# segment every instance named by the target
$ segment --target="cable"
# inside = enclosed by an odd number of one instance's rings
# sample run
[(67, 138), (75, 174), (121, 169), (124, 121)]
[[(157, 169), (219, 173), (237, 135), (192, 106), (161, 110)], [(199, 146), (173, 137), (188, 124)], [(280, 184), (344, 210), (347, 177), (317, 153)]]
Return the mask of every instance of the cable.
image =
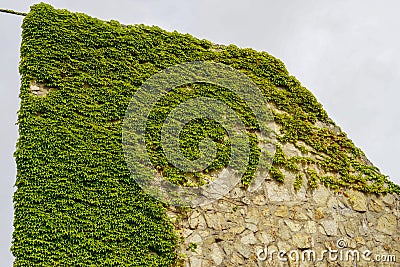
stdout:
[(28, 13), (19, 12), (12, 10), (4, 9), (0, 9), (0, 12), (5, 13), (17, 15), (22, 16), (26, 16), (27, 14)]

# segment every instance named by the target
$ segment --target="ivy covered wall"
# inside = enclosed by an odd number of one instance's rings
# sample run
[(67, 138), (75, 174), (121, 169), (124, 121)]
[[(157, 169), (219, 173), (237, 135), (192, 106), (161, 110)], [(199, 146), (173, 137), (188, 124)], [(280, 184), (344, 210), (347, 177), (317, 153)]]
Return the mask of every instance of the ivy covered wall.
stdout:
[[(178, 260), (177, 246), (180, 240), (166, 213), (166, 206), (144, 193), (131, 177), (123, 155), (121, 140), (122, 123), (129, 101), (141, 84), (154, 74), (175, 64), (194, 61), (211, 61), (226, 64), (244, 73), (254, 81), (274, 108), (275, 121), (279, 127), (278, 140), (282, 143), (292, 143), (303, 152), (302, 156), (287, 158), (278, 145), (270, 175), (281, 183), (285, 182), (284, 170), (298, 172), (298, 177), (293, 185), (297, 189), (307, 180), (311, 188), (324, 184), (334, 190), (349, 189), (379, 194), (391, 192), (400, 193), (400, 187), (391, 182), (366, 160), (365, 155), (334, 124), (312, 94), (287, 72), (282, 62), (265, 52), (239, 48), (233, 45), (219, 46), (186, 34), (165, 31), (159, 28), (140, 25), (124, 26), (115, 21), (102, 21), (82, 14), (56, 9), (46, 4), (33, 5), (23, 22), (20, 71), (21, 75), (21, 106), (18, 114), (19, 138), (15, 155), (17, 166), (16, 192), (14, 196), (15, 214), (12, 251), (15, 257), (15, 266), (173, 266)], [(206, 120), (193, 122), (187, 130), (201, 131), (203, 135), (195, 137), (189, 134), (182, 136), (187, 142), (186, 152), (194, 151), (199, 138), (207, 136), (220, 141), (218, 158), (212, 166), (200, 173), (188, 175), (169, 165), (163, 158), (158, 136), (160, 125), (168, 112), (167, 103), (180, 102), (194, 96), (214, 96), (225, 101), (237, 111), (251, 129), (251, 121), (246, 106), (225, 90), (215, 86), (194, 83), (187, 88), (176, 88), (156, 106), (154, 119), (149, 124), (152, 161), (157, 164), (158, 171), (177, 184), (189, 184), (225, 166), (228, 160), (229, 142), (223, 142), (225, 132), (212, 122)], [(243, 187), (248, 186), (253, 177), (253, 168), (257, 161), (257, 149), (253, 148), (246, 174), (242, 179)], [(325, 173), (316, 173), (312, 165), (318, 165)], [(255, 148), (257, 141), (250, 131)]]

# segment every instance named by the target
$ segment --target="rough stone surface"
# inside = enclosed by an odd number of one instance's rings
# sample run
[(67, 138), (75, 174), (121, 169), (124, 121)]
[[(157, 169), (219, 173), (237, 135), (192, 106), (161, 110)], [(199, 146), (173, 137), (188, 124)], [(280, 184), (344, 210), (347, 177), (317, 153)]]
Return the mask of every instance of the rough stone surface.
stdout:
[(326, 235), (331, 236), (337, 236), (338, 234), (338, 226), (336, 221), (332, 220), (326, 220), (321, 223), (322, 226), (325, 231)]
[(213, 260), (216, 265), (220, 265), (223, 261), (224, 255), (220, 248), (219, 248), (217, 244), (216, 245), (215, 243), (211, 245), (211, 255), (210, 255), (212, 260)]
[(386, 215), (382, 215), (378, 220), (376, 229), (379, 231), (388, 235), (393, 235), (396, 230), (399, 231), (397, 220), (396, 216), (392, 214), (384, 214)]
[(283, 217), (284, 218), (288, 216), (288, 207), (286, 206), (278, 206), (275, 212), (275, 216), (279, 217)]
[[(168, 210), (168, 214), (174, 221), (183, 238), (180, 253), (187, 255), (182, 258), (183, 266), (194, 267), (233, 266), (296, 266), (300, 267), (317, 266), (354, 266), (351, 262), (342, 261), (336, 262), (325, 258), (322, 262), (312, 261), (308, 262), (300, 261), (296, 262), (296, 255), (313, 252), (320, 258), (324, 250), (341, 251), (353, 250), (362, 253), (366, 250), (396, 257), (397, 261), (384, 266), (400, 266), (400, 232), (398, 223), (400, 219), (400, 197), (396, 195), (379, 196), (352, 191), (336, 192), (322, 186), (314, 190), (307, 189), (307, 183), (303, 185), (304, 198), (299, 198), (287, 183), (279, 185), (273, 181), (265, 181), (261, 187), (253, 191), (236, 187), (226, 197), (206, 206), (202, 206), (182, 212), (175, 209)], [(377, 263), (361, 261), (357, 266), (382, 266)], [(257, 253), (261, 250), (267, 252), (267, 257), (258, 259)], [(284, 251), (282, 258), (290, 256), (287, 261), (278, 259), (280, 251)]]
[(355, 211), (364, 212), (365, 212), (369, 209), (367, 209), (367, 204), (365, 195), (363, 193), (356, 191), (351, 190), (347, 192), (347, 196), (350, 204)]
[(302, 225), (297, 223), (292, 222), (294, 221), (289, 220), (285, 220), (285, 223), (289, 228), (292, 232), (298, 232), (302, 227)]
[(41, 96), (41, 97), (45, 96), (52, 90), (54, 89), (47, 87), (42, 83), (38, 83), (35, 81), (31, 81), (30, 84), (30, 92), (35, 95), (37, 96)]
[(369, 210), (371, 211), (378, 212), (378, 213), (384, 210), (384, 205), (382, 201), (380, 200), (379, 200), (372, 198), (369, 205)]
[(301, 233), (298, 233), (293, 236), (293, 245), (298, 248), (300, 249), (304, 249), (311, 248), (312, 246), (312, 237), (309, 235)]
[(284, 153), (288, 158), (297, 156), (301, 156), (301, 152), (291, 143), (287, 143), (282, 146), (282, 148)]
[(273, 202), (278, 202), (287, 201), (291, 200), (290, 193), (289, 195), (289, 191), (286, 187), (280, 186), (277, 183), (271, 182), (267, 188), (267, 189), (269, 200)]
[(304, 226), (305, 232), (309, 234), (312, 234), (316, 233), (317, 229), (317, 223), (313, 221), (307, 221)]
[(329, 190), (324, 187), (325, 186), (320, 186), (314, 191), (313, 195), (313, 199), (316, 203), (318, 205), (325, 205), (325, 204), (327, 201), (330, 194)]
[(249, 233), (245, 233), (247, 234), (243, 236), (240, 240), (240, 242), (246, 245), (252, 244), (256, 244), (257, 242), (257, 240), (254, 235), (253, 232), (247, 232)]

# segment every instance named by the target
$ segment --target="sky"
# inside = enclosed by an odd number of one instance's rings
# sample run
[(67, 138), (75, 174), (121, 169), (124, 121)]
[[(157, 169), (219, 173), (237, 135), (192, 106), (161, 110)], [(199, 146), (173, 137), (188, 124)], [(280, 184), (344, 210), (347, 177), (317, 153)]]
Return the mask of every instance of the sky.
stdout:
[[(297, 77), (318, 99), (330, 116), (379, 169), (393, 181), (400, 185), (400, 170), (398, 163), (400, 144), (397, 139), (400, 131), (400, 38), (399, 34), (400, 18), (397, 13), (400, 8), (400, 2), (396, 0), (377, 1), (367, 0), (283, 0), (279, 1), (265, 0), (238, 1), (234, 0), (168, 0), (131, 0), (101, 1), (97, 0), (75, 1), (50, 0), (46, 2), (56, 7), (84, 13), (105, 20), (117, 20), (124, 24), (132, 24), (141, 23), (149, 25), (157, 25), (169, 31), (175, 30), (220, 44), (234, 44), (240, 47), (250, 47), (260, 51), (265, 51), (282, 60), (291, 74)], [(13, 154), (18, 136), (17, 120), (19, 81), (18, 67), (22, 17), (0, 13), (0, 127), (1, 131), (0, 148), (0, 266), (12, 266), (13, 258), (10, 251), (13, 219), (12, 197), (14, 189), (16, 170)], [(10, 9), (28, 13), (29, 7), (39, 1), (29, 1), (1, 0), (0, 8)]]

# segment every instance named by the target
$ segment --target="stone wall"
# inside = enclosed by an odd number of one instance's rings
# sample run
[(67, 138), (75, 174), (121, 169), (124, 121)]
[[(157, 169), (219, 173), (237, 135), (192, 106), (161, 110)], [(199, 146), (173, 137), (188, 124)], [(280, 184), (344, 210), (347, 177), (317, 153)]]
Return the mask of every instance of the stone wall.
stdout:
[[(350, 190), (344, 191), (333, 191), (321, 185), (316, 189), (308, 188), (306, 182), (297, 192), (291, 183), (279, 184), (268, 177), (259, 185), (254, 185), (247, 189), (236, 187), (228, 195), (214, 203), (189, 210), (170, 209), (169, 214), (174, 221), (182, 237), (181, 252), (184, 266), (196, 267), (215, 266), (400, 266), (400, 233), (399, 229), (400, 211), (400, 196), (392, 194), (379, 196)], [(290, 173), (286, 173), (286, 177), (290, 177)]]

